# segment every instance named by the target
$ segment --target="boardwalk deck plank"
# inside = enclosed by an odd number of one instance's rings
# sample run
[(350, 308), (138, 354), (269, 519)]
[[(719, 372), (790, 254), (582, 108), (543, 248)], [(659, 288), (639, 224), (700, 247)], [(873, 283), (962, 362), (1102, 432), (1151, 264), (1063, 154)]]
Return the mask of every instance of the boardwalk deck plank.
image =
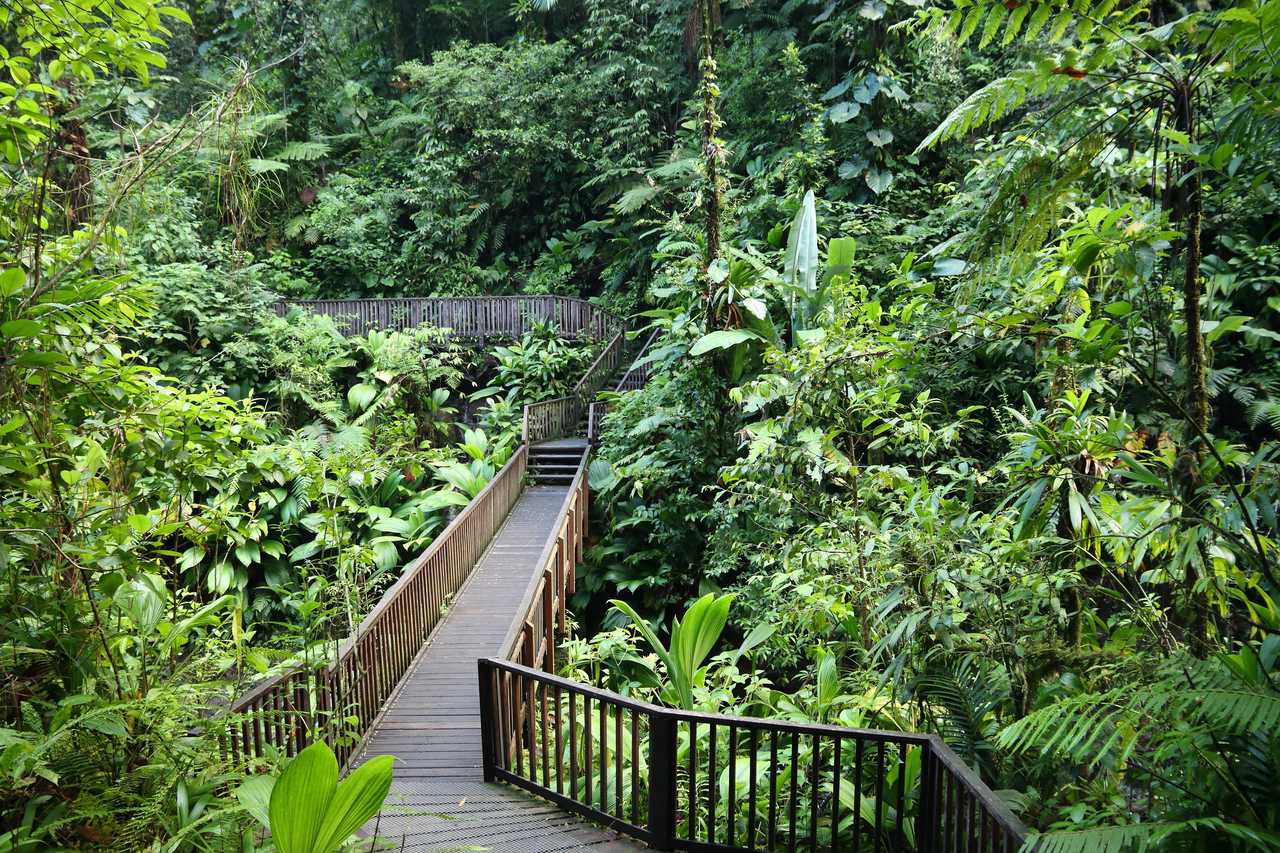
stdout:
[(471, 849), (508, 853), (545, 853), (583, 849), (602, 852), (644, 850), (643, 846), (610, 830), (584, 823), (551, 805), (510, 787), (483, 783), (476, 659), (502, 654), (500, 646), (518, 609), (550, 530), (554, 528), (568, 488), (559, 486), (527, 486), (429, 643), (423, 646), (354, 764), (380, 754), (397, 757), (392, 790), (376, 823), (365, 828), (392, 842), (396, 849), (416, 851)]

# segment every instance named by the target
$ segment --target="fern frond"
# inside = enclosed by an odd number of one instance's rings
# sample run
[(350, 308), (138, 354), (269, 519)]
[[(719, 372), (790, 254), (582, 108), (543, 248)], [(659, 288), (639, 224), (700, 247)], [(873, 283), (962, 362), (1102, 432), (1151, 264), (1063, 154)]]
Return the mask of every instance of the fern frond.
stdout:
[(1063, 43), (1069, 34), (1081, 42), (1088, 40), (1100, 23), (1112, 27), (1128, 22), (1145, 13), (1146, 2), (1137, 2), (1118, 9), (1119, 0), (1076, 0), (1072, 2), (1038, 0), (1020, 3), (1011, 8), (1004, 2), (970, 2), (959, 0), (951, 10), (937, 8), (924, 11), (920, 17), (936, 36), (955, 40), (962, 45), (979, 34), (978, 50), (994, 42), (1003, 28), (1000, 45), (1007, 46), (1016, 39), (1025, 44), (1042, 43), (1054, 44)]
[(973, 93), (954, 109), (917, 147), (916, 154), (945, 141), (956, 138), (997, 121), (1019, 108), (1031, 97), (1061, 91), (1070, 80), (1067, 76), (1055, 73), (1044, 62), (995, 80)]
[(646, 179), (642, 179), (623, 192), (618, 198), (613, 206), (614, 211), (622, 215), (633, 214), (641, 209), (658, 194), (658, 187)]
[(1213, 817), (1205, 817), (1181, 821), (1172, 821), (1096, 827), (1081, 830), (1059, 831), (1035, 834), (1028, 838), (1026, 849), (1033, 849), (1040, 853), (1123, 853), (1131, 849), (1148, 849), (1177, 837), (1213, 834), (1228, 837), (1242, 843), (1245, 849), (1251, 848), (1263, 851), (1274, 851), (1280, 843), (1280, 835)]
[(320, 141), (301, 140), (289, 143), (271, 155), (271, 159), (290, 162), (303, 161), (312, 161), (320, 159), (330, 154), (330, 148), (328, 144)]
[(1280, 430), (1280, 401), (1268, 399), (1254, 401), (1248, 408), (1248, 417), (1251, 427), (1256, 429), (1264, 423), (1269, 424), (1273, 429)]

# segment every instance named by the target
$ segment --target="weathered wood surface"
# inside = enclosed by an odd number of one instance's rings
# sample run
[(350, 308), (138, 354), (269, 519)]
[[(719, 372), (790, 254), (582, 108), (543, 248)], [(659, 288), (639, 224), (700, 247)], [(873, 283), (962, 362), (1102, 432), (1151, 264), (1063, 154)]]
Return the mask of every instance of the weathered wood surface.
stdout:
[(548, 535), (563, 530), (564, 509), (575, 486), (528, 486), (442, 621), (397, 688), (353, 764), (377, 755), (394, 755), (397, 759), (392, 791), (376, 824), (376, 834), (409, 850), (466, 849), (475, 845), (491, 851), (553, 851), (583, 848), (629, 850), (644, 849), (612, 832), (585, 824), (553, 806), (497, 784), (484, 784), (476, 660), (482, 657), (507, 654), (512, 623), (526, 606), (530, 579), (539, 576), (547, 557)]

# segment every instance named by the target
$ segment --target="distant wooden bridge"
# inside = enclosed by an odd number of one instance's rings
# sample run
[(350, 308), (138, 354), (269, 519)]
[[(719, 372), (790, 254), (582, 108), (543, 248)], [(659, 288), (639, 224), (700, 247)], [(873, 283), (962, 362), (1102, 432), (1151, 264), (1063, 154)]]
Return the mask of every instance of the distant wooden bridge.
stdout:
[(295, 668), (259, 684), (232, 704), (225, 747), (236, 760), (277, 750), (291, 755), (318, 738), (330, 743), (348, 770), (375, 755), (397, 756), (392, 792), (379, 819), (365, 830), (401, 849), (419, 851), (493, 850), (535, 853), (583, 848), (713, 851), (797, 851), (1012, 853), (1024, 844), (1025, 830), (998, 797), (936, 736), (690, 712), (660, 707), (555, 676), (557, 637), (563, 634), (587, 528), (589, 454), (604, 406), (594, 400), (602, 389), (633, 390), (649, 377), (643, 348), (635, 361), (624, 362), (624, 324), (579, 300), (547, 297), (492, 297), (479, 300), (371, 300), (301, 303), (333, 316), (358, 316), (361, 329), (404, 327), (409, 317), (459, 321), (465, 336), (481, 339), (520, 334), (521, 324), (552, 316), (562, 332), (607, 341), (600, 354), (569, 395), (525, 408), (522, 445), (492, 481), (403, 573), (327, 666)]

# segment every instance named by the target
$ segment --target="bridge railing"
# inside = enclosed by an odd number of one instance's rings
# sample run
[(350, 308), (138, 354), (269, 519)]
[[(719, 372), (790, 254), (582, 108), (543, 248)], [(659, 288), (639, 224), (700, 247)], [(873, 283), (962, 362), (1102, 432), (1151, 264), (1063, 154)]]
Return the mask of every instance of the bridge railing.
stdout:
[(224, 750), (236, 759), (265, 755), (270, 748), (291, 756), (315, 740), (326, 740), (344, 765), (375, 721), (391, 693), (429, 635), (443, 617), (447, 603), (457, 593), (515, 503), (523, 487), (528, 456), (527, 447), (521, 446), (496, 476), (459, 514), (419, 557), (413, 561), (359, 625), (353, 636), (341, 643), (334, 661), (318, 668), (300, 665), (258, 684), (231, 704), (222, 735)]
[(646, 385), (652, 373), (652, 364), (645, 360), (660, 330), (655, 329), (646, 340), (629, 369), (619, 381), (613, 390), (620, 392), (625, 391), (636, 390)]
[(524, 410), (522, 437), (527, 444), (572, 435), (595, 397), (614, 373), (621, 362), (625, 341), (625, 332), (619, 329), (600, 352), (568, 395), (527, 405)]
[(343, 300), (279, 300), (273, 308), (281, 316), (296, 307), (330, 317), (342, 323), (347, 334), (362, 335), (373, 329), (401, 330), (425, 324), (451, 330), (455, 336), (471, 338), (518, 337), (531, 329), (534, 323), (551, 323), (567, 336), (585, 334), (598, 341), (608, 341), (624, 327), (620, 319), (586, 300), (570, 297), (548, 295), (543, 296), (433, 297), (378, 298)]
[[(656, 328), (648, 337), (627, 371), (614, 387), (615, 392), (637, 390), (647, 383), (652, 374), (651, 364), (645, 360), (660, 331)], [(601, 401), (594, 401), (589, 403), (587, 434), (589, 444), (596, 445), (603, 420), (609, 411), (609, 403)]]
[(514, 619), (500, 648), (508, 660), (520, 662), (531, 668), (555, 672), (556, 635), (563, 632), (566, 626), (568, 596), (576, 590), (576, 567), (582, 559), (587, 528), (589, 496), (587, 478), (588, 455), (584, 453), (536, 564), (540, 568), (531, 578)]
[(921, 851), (925, 853), (1012, 853), (1022, 846), (1026, 832), (1016, 818), (940, 738), (930, 735), (849, 728), (668, 709), (551, 675), (513, 660), (487, 659), (478, 662), (485, 778), (510, 783), (661, 849), (745, 851)]

